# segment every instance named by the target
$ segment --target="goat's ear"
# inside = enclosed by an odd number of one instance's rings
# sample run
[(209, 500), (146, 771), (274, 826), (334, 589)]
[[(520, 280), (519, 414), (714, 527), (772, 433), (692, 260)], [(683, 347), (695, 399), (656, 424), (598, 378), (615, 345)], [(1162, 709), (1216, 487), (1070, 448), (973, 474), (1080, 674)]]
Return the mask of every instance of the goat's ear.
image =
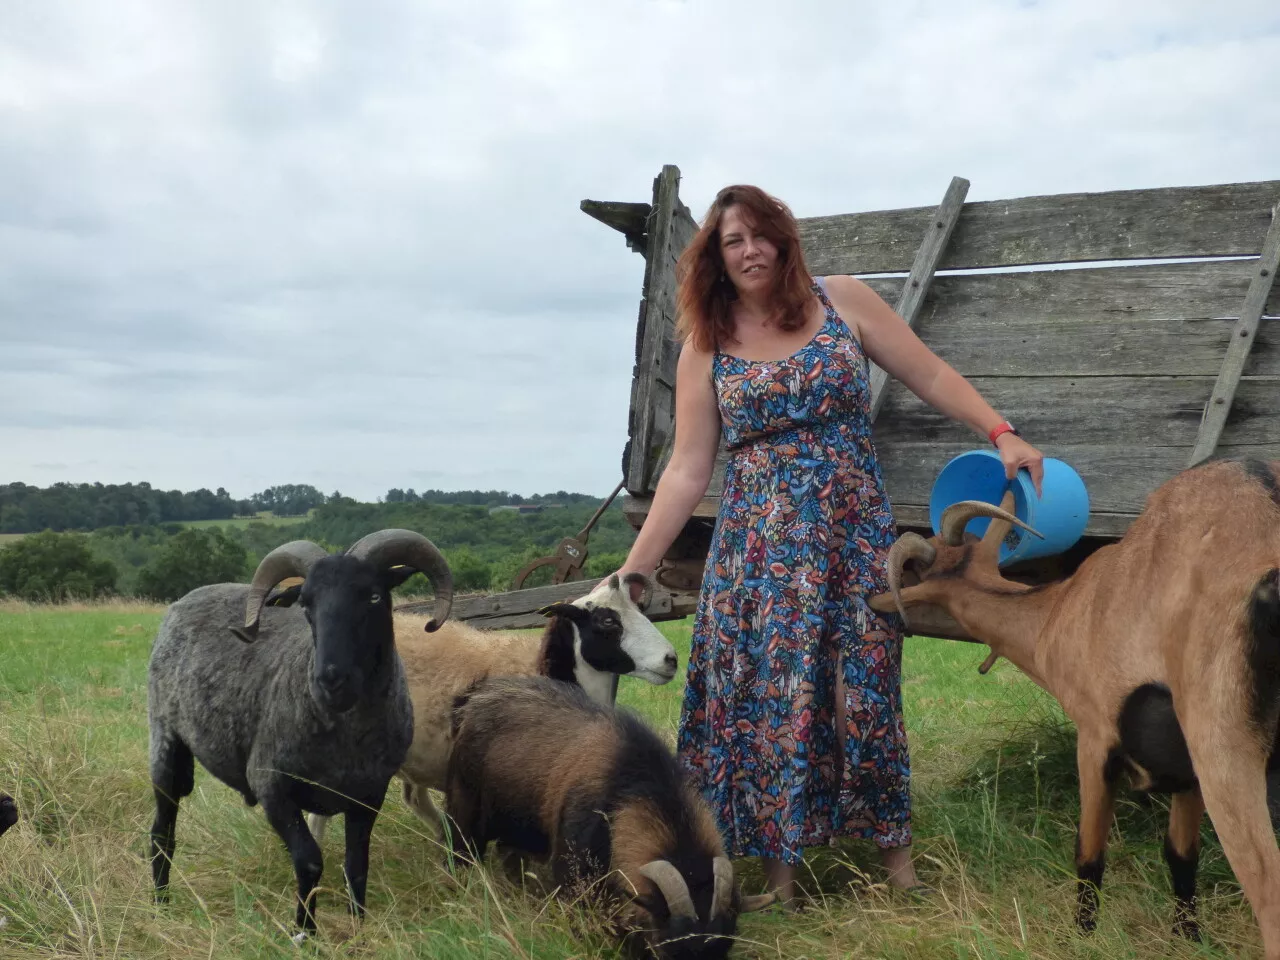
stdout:
[(415, 567), (403, 565), (396, 565), (387, 570), (384, 574), (388, 588), (392, 590), (400, 586), (415, 574), (419, 572)]
[(537, 613), (546, 617), (563, 616), (575, 620), (579, 618), (585, 611), (580, 608), (568, 603), (559, 602), (544, 606), (538, 609)]
[(274, 593), (268, 596), (264, 603), (264, 606), (276, 607), (289, 607), (296, 603), (301, 594), (302, 584), (298, 583), (283, 590)]

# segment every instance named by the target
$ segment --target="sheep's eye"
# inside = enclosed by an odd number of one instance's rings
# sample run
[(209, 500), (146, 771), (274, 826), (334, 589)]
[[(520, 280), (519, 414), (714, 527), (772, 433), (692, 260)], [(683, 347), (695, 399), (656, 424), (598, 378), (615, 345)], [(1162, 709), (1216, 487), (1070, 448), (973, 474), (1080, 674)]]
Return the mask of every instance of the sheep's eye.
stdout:
[(369, 602), (371, 605), (375, 605), (381, 602), (382, 598), (382, 593), (375, 591), (370, 594)]

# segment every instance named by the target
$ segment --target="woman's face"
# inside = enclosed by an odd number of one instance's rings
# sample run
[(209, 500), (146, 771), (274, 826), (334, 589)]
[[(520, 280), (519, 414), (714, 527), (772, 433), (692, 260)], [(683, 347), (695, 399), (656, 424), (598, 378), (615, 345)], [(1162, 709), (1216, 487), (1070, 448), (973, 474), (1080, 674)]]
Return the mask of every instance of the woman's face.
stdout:
[(720, 249), (726, 273), (739, 292), (764, 292), (770, 290), (774, 282), (778, 257), (777, 247), (769, 240), (759, 233), (743, 208), (735, 204), (725, 209), (720, 219)]

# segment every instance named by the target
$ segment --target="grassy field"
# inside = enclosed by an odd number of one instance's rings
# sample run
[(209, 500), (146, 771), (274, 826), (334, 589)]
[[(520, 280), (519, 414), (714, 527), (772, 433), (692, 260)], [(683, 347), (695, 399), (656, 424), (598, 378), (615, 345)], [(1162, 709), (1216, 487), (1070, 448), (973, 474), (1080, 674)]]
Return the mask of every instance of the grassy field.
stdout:
[[(808, 862), (812, 904), (799, 916), (772, 910), (744, 918), (734, 956), (746, 958), (1203, 958), (1259, 955), (1255, 924), (1208, 826), (1201, 863), (1201, 914), (1207, 943), (1198, 946), (1171, 938), (1172, 902), (1160, 852), (1165, 803), (1123, 797), (1110, 851), (1099, 930), (1088, 939), (1074, 932), (1072, 851), (1076, 808), (1073, 735), (1053, 703), (1005, 663), (983, 678), (975, 672), (986, 648), (915, 637), (907, 643), (904, 675), (912, 751), (916, 853), (922, 878), (939, 891), (930, 902), (912, 903), (887, 891), (870, 844), (851, 842), (817, 852)], [(288, 857), (258, 810), (197, 768), (197, 786), (179, 816), (173, 904), (153, 907), (144, 852), (152, 811), (147, 769), (145, 670), (161, 607), (117, 603), (92, 606), (0, 605), (0, 787), (16, 795), (24, 819), (0, 840), (0, 958), (260, 958), (298, 955), (288, 938), (293, 884)], [(322, 936), (309, 950), (315, 957), (524, 958), (615, 957), (609, 941), (585, 910), (528, 895), (487, 870), (453, 875), (394, 787), (373, 837), (367, 922), (357, 930), (339, 900), (341, 825), (326, 838), (326, 885), (319, 909)], [(679, 681), (660, 689), (624, 679), (620, 698), (670, 734), (678, 718)], [(685, 659), (689, 627), (663, 625)], [(748, 861), (739, 871), (749, 892), (759, 889), (759, 871)]]
[[(258, 514), (254, 517), (239, 517), (227, 519), (188, 521), (183, 526), (198, 528), (237, 528), (242, 529), (253, 523), (260, 522), (280, 526), (292, 525), (305, 522), (309, 517), (305, 515), (297, 516), (277, 517), (267, 510)], [(19, 533), (0, 533), (0, 547), (23, 538), (27, 534)]]
[(258, 522), (281, 526), (292, 525), (302, 523), (309, 519), (309, 515), (287, 516), (278, 517), (268, 511), (258, 513), (255, 517), (239, 517), (228, 519), (189, 521), (182, 525), (189, 527), (198, 528), (216, 527), (221, 528), (237, 528), (242, 529), (253, 523)]

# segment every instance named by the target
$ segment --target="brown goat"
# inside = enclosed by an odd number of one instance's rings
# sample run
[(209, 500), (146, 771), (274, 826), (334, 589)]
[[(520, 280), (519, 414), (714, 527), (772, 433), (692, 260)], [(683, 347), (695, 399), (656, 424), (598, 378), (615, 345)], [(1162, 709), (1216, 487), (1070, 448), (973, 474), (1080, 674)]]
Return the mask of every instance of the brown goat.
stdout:
[(670, 748), (636, 715), (594, 703), (582, 689), (541, 677), (506, 677), (486, 680), (457, 702), (455, 743), (449, 759), (446, 796), (455, 850), (468, 858), (481, 858), (491, 840), (535, 858), (550, 858), (555, 881), (565, 890), (586, 886), (620, 905), (619, 931), (629, 952), (670, 960), (723, 958), (732, 944), (739, 914), (769, 905), (774, 896), (743, 897), (734, 882), (733, 870), (709, 809), (685, 779)]
[[(1096, 550), (1065, 580), (1036, 588), (1005, 579), (998, 568), (999, 545), (1017, 518), (989, 504), (968, 501), (946, 510), (935, 538), (904, 533), (888, 559), (891, 592), (874, 598), (871, 607), (884, 612), (929, 603), (945, 609), (970, 635), (991, 647), (983, 673), (997, 657), (1005, 657), (1056, 698), (1077, 728), (1080, 813), (1076, 851), (1078, 923), (1085, 931), (1093, 928), (1117, 781), (1124, 774), (1137, 789), (1173, 794), (1164, 855), (1172, 874), (1177, 933), (1198, 939), (1194, 904), (1200, 821), (1206, 809), (1258, 921), (1267, 960), (1280, 960), (1280, 855), (1267, 810), (1266, 773), (1276, 749), (1280, 691), (1280, 463), (1217, 461), (1179, 473), (1156, 490), (1122, 539)], [(981, 541), (963, 531), (978, 516), (994, 517)], [(903, 586), (906, 570), (913, 570), (920, 582)]]

